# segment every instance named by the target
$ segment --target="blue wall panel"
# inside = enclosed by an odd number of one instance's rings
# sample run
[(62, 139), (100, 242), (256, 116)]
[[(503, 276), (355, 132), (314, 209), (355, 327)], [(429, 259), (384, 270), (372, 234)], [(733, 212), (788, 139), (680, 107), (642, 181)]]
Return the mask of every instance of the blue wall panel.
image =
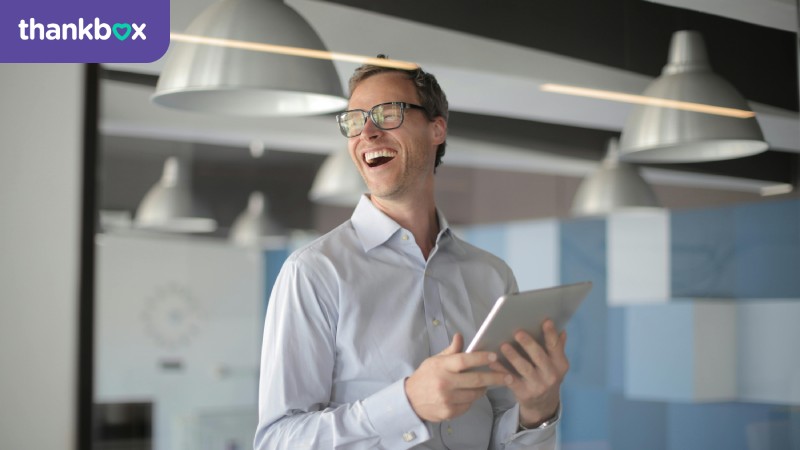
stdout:
[(733, 208), (716, 208), (699, 210), (675, 211), (671, 213), (670, 233), (671, 247), (671, 289), (672, 297), (707, 297), (730, 298), (734, 296), (736, 283), (735, 246), (736, 238)]
[(610, 422), (611, 450), (665, 450), (667, 446), (667, 404), (659, 402), (631, 401), (626, 399), (620, 395), (612, 395), (611, 400), (611, 418)]
[(557, 222), (553, 221), (519, 222), (512, 222), (506, 226), (506, 242), (505, 259), (516, 275), (520, 291), (549, 287), (559, 284), (559, 247), (558, 236), (559, 226)]
[(607, 311), (606, 298), (606, 231), (605, 220), (573, 220), (562, 222), (560, 231), (561, 253), (561, 283), (568, 283), (590, 280), (594, 283), (592, 290), (566, 328), (568, 336), (567, 345), (567, 355), (571, 364), (571, 378), (565, 382), (568, 386), (606, 388), (606, 315)]
[(507, 226), (504, 224), (492, 224), (488, 225), (480, 225), (471, 227), (466, 230), (463, 237), (466, 241), (499, 257), (505, 259), (506, 247), (506, 230)]
[(740, 298), (763, 298), (800, 297), (800, 200), (790, 200), (743, 205), (735, 208), (737, 259), (736, 282), (736, 296)]
[[(625, 398), (625, 386), (632, 381), (626, 371), (637, 370), (636, 377), (644, 390), (669, 391), (665, 397), (674, 397), (675, 392), (691, 394), (693, 332), (688, 307), (660, 311), (658, 307), (608, 307), (606, 303), (606, 221), (601, 219), (566, 220), (559, 223), (559, 270), (561, 283), (593, 280), (594, 289), (567, 328), (569, 337), (567, 351), (572, 368), (562, 386), (563, 415), (561, 426), (561, 439), (564, 449), (665, 450), (725, 449), (742, 450), (800, 450), (800, 410), (794, 407), (746, 403), (672, 403)], [(671, 212), (670, 228), (671, 260), (671, 298), (717, 297), (726, 298), (780, 298), (797, 299), (800, 295), (800, 200), (791, 200), (720, 208)], [(509, 224), (468, 227), (465, 233), (467, 240), (502, 257), (519, 237), (519, 233), (509, 233)], [(654, 333), (667, 333), (655, 341), (674, 343), (667, 349), (654, 348), (649, 337)], [(627, 366), (633, 360), (643, 363), (634, 368)], [(678, 348), (686, 348), (686, 354), (674, 353)], [(671, 319), (663, 314), (679, 314)]]
[[(566, 382), (561, 394), (562, 402), (562, 419), (560, 425), (560, 438), (565, 447), (585, 448), (582, 444), (580, 447), (577, 443), (593, 444), (609, 442), (610, 399), (609, 394), (605, 389), (593, 388), (568, 387), (569, 382)], [(613, 448), (608, 445), (604, 448)]]
[(798, 447), (792, 447), (789, 438), (788, 429), (776, 425), (789, 424), (788, 408), (759, 404), (737, 403), (715, 403), (711, 404), (670, 404), (668, 410), (669, 436), (668, 435), (669, 450), (703, 450), (714, 449), (737, 450), (789, 450)]
[(620, 393), (624, 391), (625, 355), (625, 342), (626, 308), (622, 307), (612, 307), (608, 309), (607, 318), (607, 385), (611, 392)]
[(277, 250), (269, 250), (264, 252), (265, 266), (265, 285), (264, 314), (266, 314), (266, 309), (274, 284), (283, 265), (289, 255), (289, 251), (285, 249), (279, 249)]
[(625, 373), (625, 393), (629, 398), (648, 399), (669, 399), (692, 400), (694, 393), (695, 352), (694, 345), (694, 322), (693, 305), (689, 302), (681, 304), (639, 305), (628, 307), (626, 312)]

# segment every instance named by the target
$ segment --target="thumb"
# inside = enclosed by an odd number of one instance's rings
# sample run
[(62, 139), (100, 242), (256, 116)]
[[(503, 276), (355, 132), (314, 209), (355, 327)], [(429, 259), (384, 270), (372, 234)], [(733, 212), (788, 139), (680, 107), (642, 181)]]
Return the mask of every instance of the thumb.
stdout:
[(453, 338), (452, 343), (439, 354), (446, 355), (453, 354), (461, 352), (463, 345), (463, 337), (461, 333), (456, 333)]

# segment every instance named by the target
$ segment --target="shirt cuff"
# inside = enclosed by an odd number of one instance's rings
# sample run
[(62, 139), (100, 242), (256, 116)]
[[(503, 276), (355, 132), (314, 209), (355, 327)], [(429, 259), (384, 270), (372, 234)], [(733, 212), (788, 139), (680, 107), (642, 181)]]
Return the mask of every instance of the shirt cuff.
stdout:
[(430, 434), (426, 425), (416, 414), (410, 404), (405, 393), (405, 379), (401, 379), (363, 400), (363, 407), (370, 422), (380, 436), (382, 445), (387, 448), (410, 448), (430, 439)]
[(556, 431), (561, 418), (562, 410), (561, 405), (554, 420), (550, 422), (546, 426), (532, 429), (519, 431), (519, 405), (517, 402), (513, 407), (506, 411), (499, 425), (501, 429), (500, 432), (509, 437), (504, 440), (505, 449), (509, 450), (516, 449), (552, 449), (556, 448)]

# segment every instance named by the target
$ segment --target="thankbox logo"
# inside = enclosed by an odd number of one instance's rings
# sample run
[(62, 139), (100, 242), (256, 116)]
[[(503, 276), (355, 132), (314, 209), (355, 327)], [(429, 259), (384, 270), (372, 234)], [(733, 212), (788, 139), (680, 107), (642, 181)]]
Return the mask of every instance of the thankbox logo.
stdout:
[(0, 62), (18, 62), (133, 63), (152, 62), (163, 56), (169, 45), (169, 0), (138, 0), (134, 2), (122, 2), (103, 0), (29, 0), (25, 1), (4, 2), (0, 7)]
[(59, 24), (51, 23), (45, 24), (36, 22), (35, 18), (30, 18), (27, 22), (23, 19), (18, 23), (20, 40), (108, 40), (112, 34), (120, 41), (125, 41), (133, 34), (130, 40), (147, 40), (144, 30), (147, 24), (127, 23), (116, 23), (112, 25), (102, 22), (96, 17), (93, 22), (84, 23), (84, 19), (80, 18), (77, 22)]

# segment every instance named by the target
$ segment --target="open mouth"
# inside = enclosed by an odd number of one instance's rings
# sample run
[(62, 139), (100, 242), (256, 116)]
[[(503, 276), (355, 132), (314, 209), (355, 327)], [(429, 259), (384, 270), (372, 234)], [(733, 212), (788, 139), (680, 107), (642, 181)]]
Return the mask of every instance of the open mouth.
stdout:
[(378, 151), (366, 152), (364, 156), (365, 161), (369, 167), (373, 168), (385, 164), (395, 158), (396, 152), (389, 150), (382, 150)]

